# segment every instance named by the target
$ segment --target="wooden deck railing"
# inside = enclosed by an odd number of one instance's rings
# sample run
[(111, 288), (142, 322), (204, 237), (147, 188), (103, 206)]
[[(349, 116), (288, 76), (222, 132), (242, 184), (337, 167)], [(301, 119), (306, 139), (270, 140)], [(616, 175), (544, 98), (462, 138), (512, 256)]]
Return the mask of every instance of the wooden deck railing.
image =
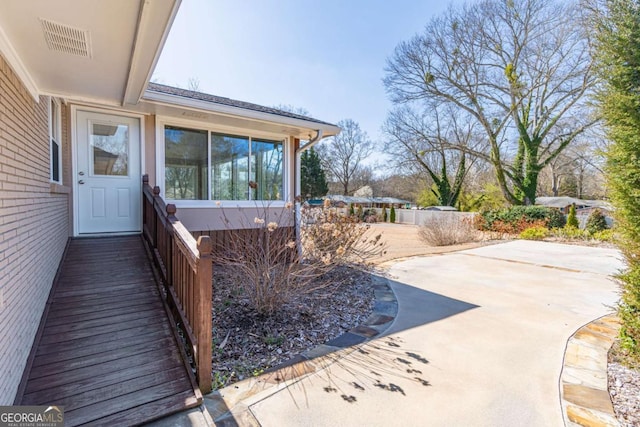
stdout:
[(186, 339), (193, 356), (198, 384), (202, 392), (206, 393), (211, 390), (212, 350), (212, 276), (211, 241), (209, 236), (200, 236), (197, 241), (176, 217), (176, 207), (172, 204), (166, 205), (160, 195), (159, 187), (150, 188), (146, 174), (143, 178), (143, 234), (153, 253), (154, 260), (161, 273), (168, 303), (178, 321), (183, 327)]

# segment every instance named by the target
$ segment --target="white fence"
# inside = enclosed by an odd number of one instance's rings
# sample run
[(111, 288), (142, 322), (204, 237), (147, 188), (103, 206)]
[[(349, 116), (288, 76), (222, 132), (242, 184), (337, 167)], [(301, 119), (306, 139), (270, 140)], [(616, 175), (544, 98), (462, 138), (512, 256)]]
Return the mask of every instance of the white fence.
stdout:
[[(406, 224), (421, 225), (434, 218), (442, 218), (445, 216), (452, 216), (457, 218), (460, 220), (467, 219), (472, 220), (477, 213), (469, 212), (447, 211), (410, 210), (408, 209), (396, 209), (396, 223)], [(577, 215), (580, 229), (584, 229), (589, 215)], [(605, 218), (608, 226), (613, 227), (613, 219), (607, 215)]]
[(465, 219), (472, 220), (476, 214), (471, 212), (443, 211), (413, 210), (407, 209), (396, 209), (396, 223), (419, 225), (423, 225), (427, 221), (434, 219), (432, 218), (455, 217), (461, 221)]

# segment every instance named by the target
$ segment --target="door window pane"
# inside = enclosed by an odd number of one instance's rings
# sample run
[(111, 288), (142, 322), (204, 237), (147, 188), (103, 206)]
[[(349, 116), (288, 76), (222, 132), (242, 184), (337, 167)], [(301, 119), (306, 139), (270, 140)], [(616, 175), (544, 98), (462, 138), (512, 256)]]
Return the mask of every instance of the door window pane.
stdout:
[(211, 133), (211, 173), (212, 191), (211, 195), (213, 200), (249, 200), (249, 138), (245, 137)]
[(207, 142), (208, 136), (206, 131), (202, 131), (182, 128), (165, 126), (165, 195), (167, 199), (182, 200), (204, 200), (208, 199), (207, 156)]
[(257, 185), (252, 198), (256, 200), (282, 200), (283, 174), (282, 170), (283, 164), (283, 145), (281, 141), (274, 141), (258, 139), (252, 139), (251, 161), (252, 179)]
[(128, 176), (128, 170), (129, 130), (128, 125), (120, 124), (110, 124), (92, 123), (90, 140), (93, 156), (92, 163), (93, 175), (120, 176)]

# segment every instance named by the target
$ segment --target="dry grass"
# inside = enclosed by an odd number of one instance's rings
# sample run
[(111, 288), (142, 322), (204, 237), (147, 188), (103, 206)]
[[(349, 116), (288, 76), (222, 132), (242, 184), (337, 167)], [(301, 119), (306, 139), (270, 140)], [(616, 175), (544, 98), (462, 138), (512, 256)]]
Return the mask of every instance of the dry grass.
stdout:
[(433, 216), (425, 221), (421, 227), (419, 233), (421, 239), (430, 246), (446, 246), (478, 241), (483, 237), (474, 225), (472, 220), (445, 213), (445, 214)]
[[(235, 230), (222, 205), (220, 210), (227, 228), (228, 239), (216, 257), (216, 263), (233, 268), (239, 283), (245, 283), (244, 291), (250, 304), (257, 313), (267, 316), (274, 315), (286, 305), (318, 291), (335, 288), (340, 278), (329, 274), (337, 268), (349, 265), (365, 268), (370, 258), (378, 256), (385, 251), (380, 234), (372, 236), (368, 232), (370, 226), (341, 213), (326, 203), (321, 209), (304, 206), (300, 209), (300, 238), (296, 234), (296, 228), (287, 225), (296, 223), (296, 212), (294, 204), (289, 201), (282, 210), (271, 210), (269, 204), (257, 205), (257, 216), (252, 219), (244, 212), (233, 212), (241, 227)], [(252, 230), (251, 238), (247, 238), (246, 230)]]

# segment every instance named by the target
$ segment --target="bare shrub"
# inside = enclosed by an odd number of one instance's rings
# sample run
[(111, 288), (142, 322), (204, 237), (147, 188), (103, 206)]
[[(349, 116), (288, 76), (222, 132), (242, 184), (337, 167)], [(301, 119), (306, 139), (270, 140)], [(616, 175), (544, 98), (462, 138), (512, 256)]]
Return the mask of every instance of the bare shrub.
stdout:
[(446, 246), (476, 241), (481, 238), (481, 234), (477, 229), (472, 218), (461, 218), (457, 215), (446, 214), (438, 214), (426, 219), (420, 229), (419, 235), (424, 242), (431, 246)]
[(282, 208), (273, 208), (266, 204), (258, 208), (259, 215), (250, 220), (241, 209), (236, 213), (242, 217), (234, 220), (241, 225), (240, 229), (233, 229), (225, 209), (221, 207), (222, 215), (227, 228), (227, 237), (223, 246), (219, 248), (214, 262), (231, 267), (250, 305), (261, 315), (270, 315), (278, 311), (284, 305), (320, 289), (328, 289), (340, 285), (333, 275), (330, 279), (328, 273), (337, 267), (346, 264), (365, 266), (368, 259), (381, 254), (384, 250), (380, 235), (370, 237), (364, 236), (369, 227), (325, 204), (321, 209), (304, 206), (300, 209), (300, 241), (296, 235), (296, 211), (293, 203), (289, 202)]

